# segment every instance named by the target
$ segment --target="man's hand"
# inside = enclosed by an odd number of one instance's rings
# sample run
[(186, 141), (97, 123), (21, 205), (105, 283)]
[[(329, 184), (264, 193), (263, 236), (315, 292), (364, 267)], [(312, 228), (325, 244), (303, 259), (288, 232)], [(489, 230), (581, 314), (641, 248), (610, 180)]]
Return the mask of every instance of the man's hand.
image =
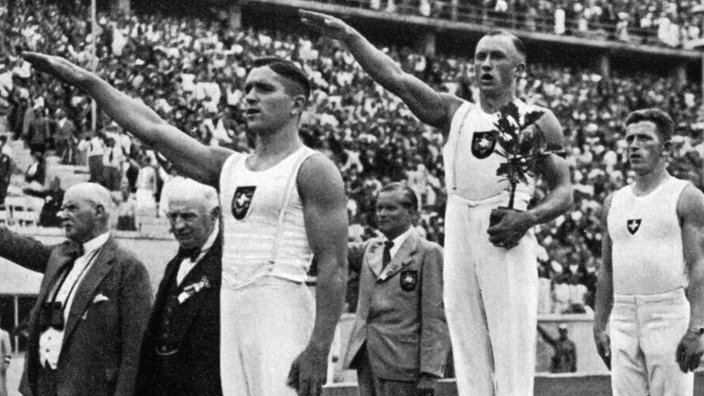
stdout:
[(692, 331), (687, 331), (679, 343), (676, 352), (676, 359), (681, 370), (685, 373), (696, 370), (698, 368), (701, 359), (704, 354), (704, 343), (699, 335)]
[(296, 389), (299, 396), (317, 396), (322, 394), (322, 386), (326, 383), (327, 367), (327, 360), (328, 352), (309, 344), (307, 348), (295, 359), (291, 367), (286, 384)]
[(54, 76), (61, 80), (65, 83), (71, 85), (77, 85), (85, 79), (90, 73), (84, 69), (77, 66), (65, 59), (60, 57), (47, 55), (33, 52), (23, 52), (22, 57), (34, 67), (38, 70)]
[(324, 35), (333, 39), (342, 40), (347, 32), (348, 25), (338, 18), (325, 14), (317, 12), (303, 10), (299, 10), (298, 13), (303, 23), (312, 27)]
[(525, 234), (533, 225), (531, 216), (525, 212), (512, 210), (504, 210), (500, 222), (488, 228), (489, 240), (494, 246), (509, 250), (518, 245), (520, 241)]
[(609, 336), (604, 330), (594, 329), (594, 338), (596, 346), (597, 351), (599, 355), (609, 370), (611, 369), (611, 355), (610, 340)]
[(437, 377), (431, 374), (425, 373), (421, 373), (419, 377), (419, 381), (417, 386), (418, 396), (433, 396), (435, 391), (434, 382)]

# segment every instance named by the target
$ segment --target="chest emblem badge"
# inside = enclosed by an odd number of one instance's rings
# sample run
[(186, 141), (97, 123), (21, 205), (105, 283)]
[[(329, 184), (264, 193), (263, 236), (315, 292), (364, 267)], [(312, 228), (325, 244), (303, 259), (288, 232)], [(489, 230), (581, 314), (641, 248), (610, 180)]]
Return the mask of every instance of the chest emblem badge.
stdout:
[(642, 219), (630, 219), (628, 220), (627, 221), (627, 228), (631, 235), (635, 234), (639, 229), (642, 221)]
[(484, 159), (490, 156), (494, 151), (497, 141), (496, 134), (497, 136), (497, 131), (486, 131), (484, 132), (474, 132), (472, 139), (472, 144), (471, 149), (472, 153), (476, 158), (480, 159)]
[(232, 200), (231, 207), (232, 213), (235, 219), (240, 220), (245, 218), (251, 206), (252, 200), (257, 186), (239, 186), (236, 190)]
[(407, 292), (413, 291), (416, 287), (418, 282), (418, 271), (414, 270), (406, 270), (401, 272), (400, 277), (400, 285), (401, 289)]

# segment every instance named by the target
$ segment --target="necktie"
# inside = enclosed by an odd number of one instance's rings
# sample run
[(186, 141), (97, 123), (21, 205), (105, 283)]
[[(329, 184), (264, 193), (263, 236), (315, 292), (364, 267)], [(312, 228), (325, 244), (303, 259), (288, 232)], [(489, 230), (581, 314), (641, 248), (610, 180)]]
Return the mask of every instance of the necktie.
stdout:
[(193, 248), (188, 249), (179, 247), (178, 256), (182, 258), (183, 259), (188, 258), (193, 262), (195, 262), (197, 258), (200, 254), (201, 253), (201, 249), (199, 247)]
[(391, 250), (394, 245), (395, 244), (391, 241), (388, 241), (384, 242), (384, 247), (382, 259), (382, 268), (384, 268), (388, 265), (391, 260)]

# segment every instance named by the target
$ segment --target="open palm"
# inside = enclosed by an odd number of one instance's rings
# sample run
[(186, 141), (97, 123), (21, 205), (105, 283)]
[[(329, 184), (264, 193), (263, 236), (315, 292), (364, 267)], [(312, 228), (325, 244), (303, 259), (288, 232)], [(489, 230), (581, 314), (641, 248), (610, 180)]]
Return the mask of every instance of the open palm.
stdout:
[(311, 11), (303, 10), (299, 10), (298, 13), (303, 23), (314, 28), (326, 36), (335, 39), (341, 39), (346, 33), (348, 25), (340, 19), (327, 14)]

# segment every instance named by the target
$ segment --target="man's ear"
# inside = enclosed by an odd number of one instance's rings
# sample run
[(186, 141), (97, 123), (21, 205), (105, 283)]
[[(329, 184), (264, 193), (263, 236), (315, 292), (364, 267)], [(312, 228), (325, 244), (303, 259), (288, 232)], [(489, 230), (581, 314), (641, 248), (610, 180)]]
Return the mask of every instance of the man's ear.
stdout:
[(302, 95), (296, 95), (296, 96), (292, 98), (293, 102), (293, 105), (291, 110), (291, 114), (298, 114), (300, 117), (304, 111), (307, 105), (307, 101), (305, 97)]
[(219, 206), (217, 206), (211, 210), (211, 216), (213, 216), (213, 218), (219, 218), (221, 213), (221, 210)]
[(521, 74), (525, 72), (526, 68), (526, 64), (523, 62), (522, 62), (518, 64), (515, 69), (517, 79), (519, 77), (520, 77)]
[(669, 156), (673, 147), (673, 144), (671, 140), (668, 140), (662, 143), (663, 147), (662, 156)]

